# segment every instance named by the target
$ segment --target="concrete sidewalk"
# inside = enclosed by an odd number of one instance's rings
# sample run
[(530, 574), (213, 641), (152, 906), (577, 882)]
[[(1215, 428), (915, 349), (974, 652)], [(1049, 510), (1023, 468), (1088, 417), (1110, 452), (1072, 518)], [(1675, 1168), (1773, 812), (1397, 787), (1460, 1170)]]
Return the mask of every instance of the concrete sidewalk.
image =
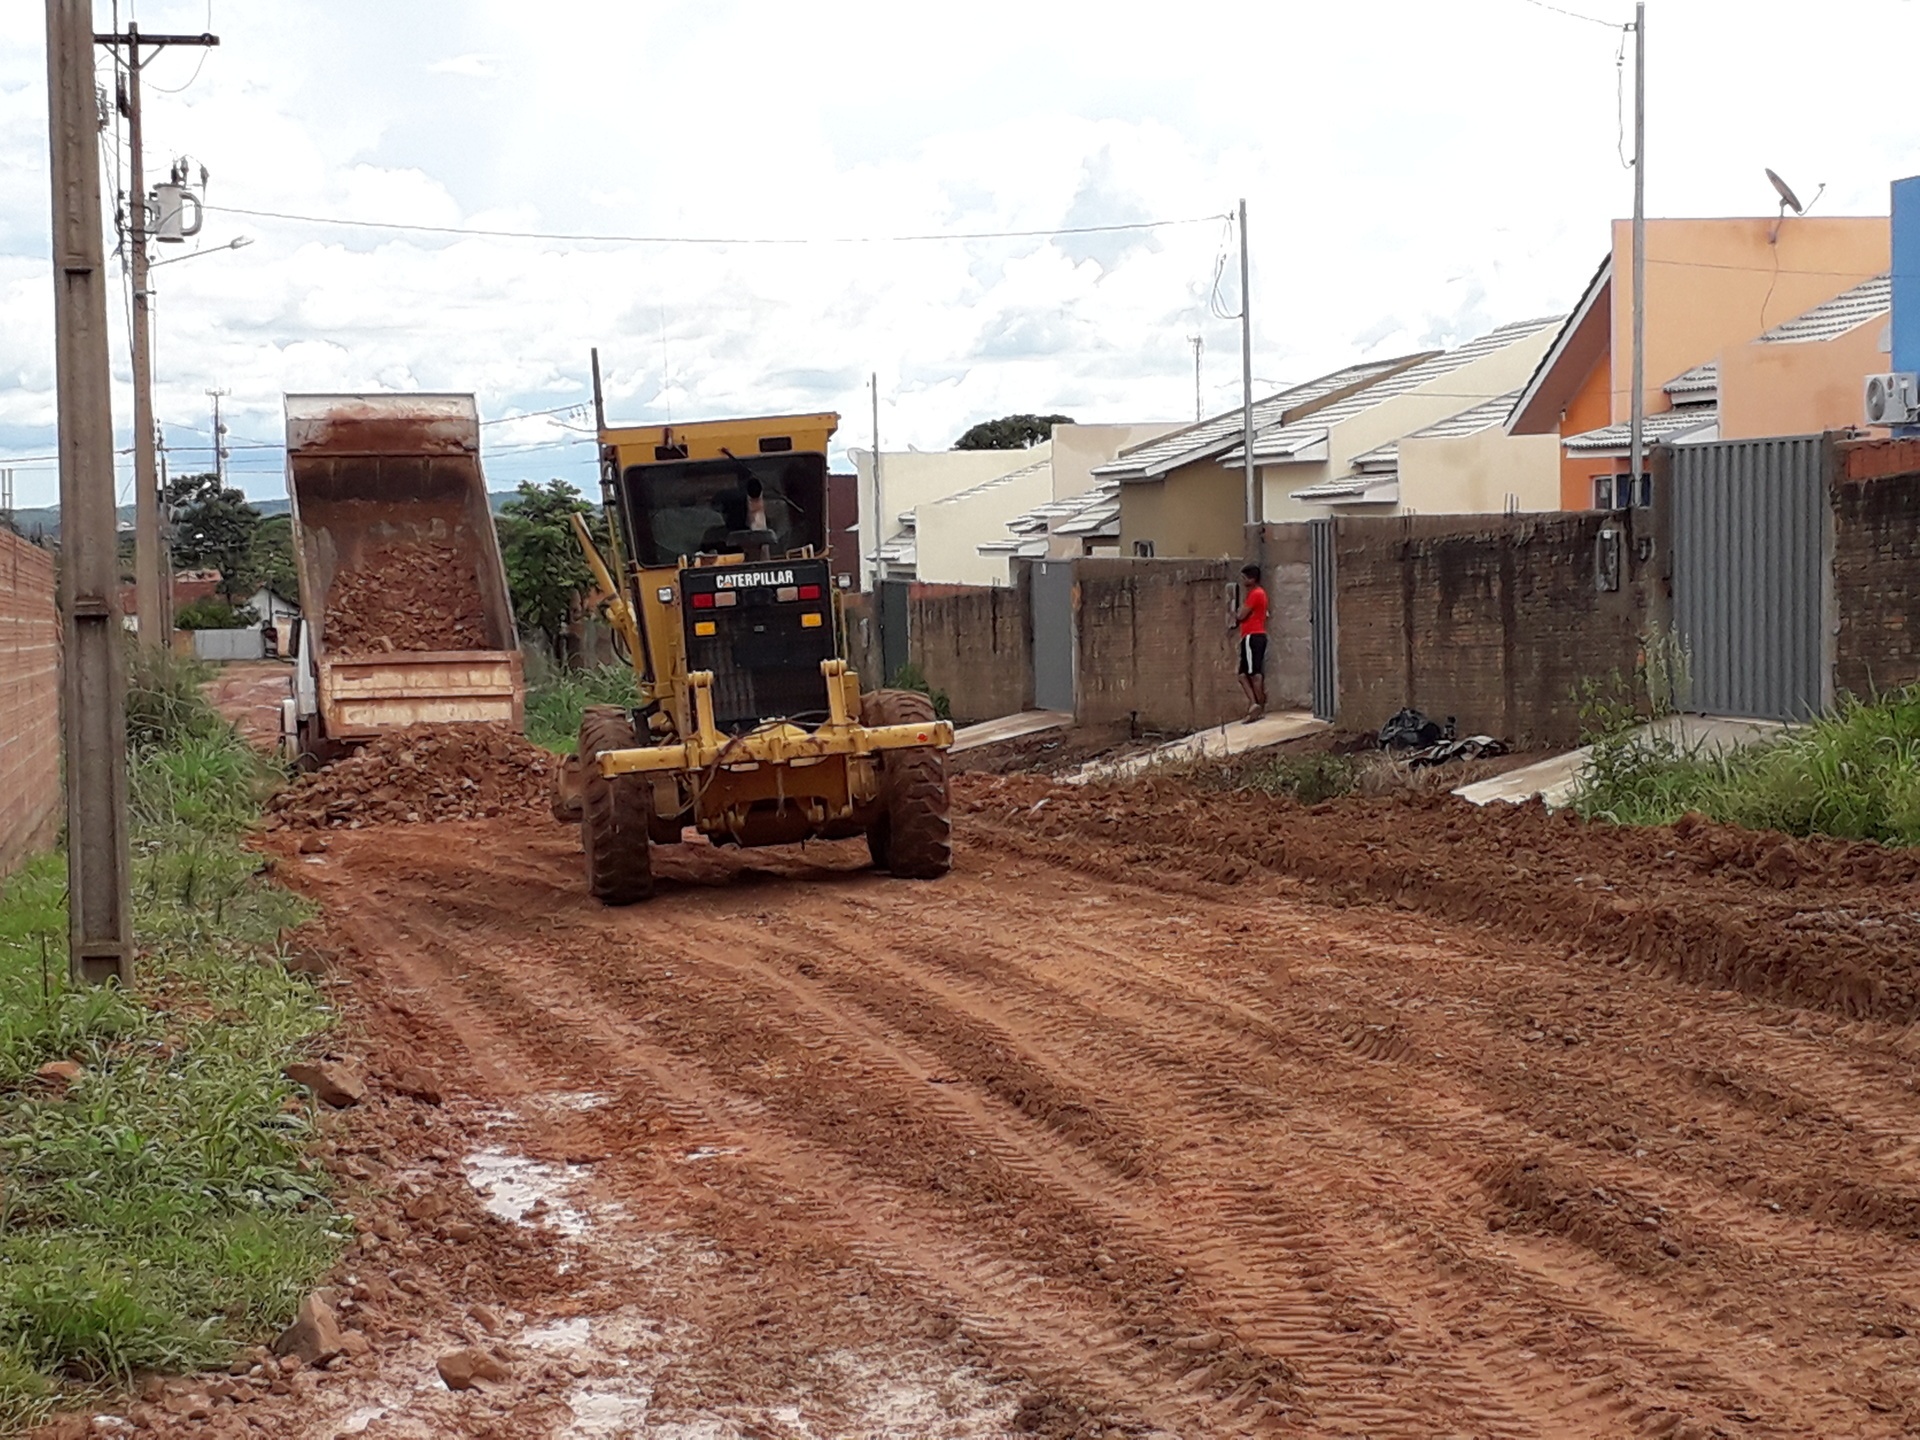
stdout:
[[(1451, 792), (1477, 806), (1499, 801), (1523, 804), (1537, 795), (1552, 808), (1567, 804), (1586, 766), (1591, 748), (1583, 747)], [(1675, 715), (1639, 728), (1635, 735), (1668, 737), (1684, 751), (1712, 754), (1769, 741), (1787, 729), (1781, 722), (1694, 715)]]
[(1063, 727), (1071, 723), (1073, 719), (1071, 712), (1036, 710), (1017, 713), (957, 729), (951, 752), (958, 752)]
[(1124, 778), (1164, 763), (1210, 758), (1222, 758), (1267, 748), (1329, 729), (1328, 723), (1313, 718), (1308, 712), (1300, 711), (1265, 715), (1252, 723), (1232, 722), (1195, 733), (1121, 760), (1092, 762), (1062, 777), (1063, 783), (1082, 784), (1096, 780)]

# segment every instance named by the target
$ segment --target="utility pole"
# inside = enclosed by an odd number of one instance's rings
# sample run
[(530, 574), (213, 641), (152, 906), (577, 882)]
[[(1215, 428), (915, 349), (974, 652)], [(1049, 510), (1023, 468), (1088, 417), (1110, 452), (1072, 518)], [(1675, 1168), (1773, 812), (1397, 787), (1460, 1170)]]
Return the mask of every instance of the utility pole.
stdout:
[(228, 451), (225, 441), (226, 428), (222, 418), (221, 400), (228, 392), (223, 389), (210, 389), (205, 392), (212, 399), (213, 445), (216, 478), (219, 486), (225, 489)]
[(173, 517), (171, 504), (167, 501), (169, 473), (168, 460), (163, 431), (156, 434), (158, 492), (160, 499), (160, 546), (162, 583), (161, 590), (161, 632), (171, 638), (174, 630), (174, 595), (172, 579), (175, 572), (173, 557)]
[[(871, 513), (872, 557), (869, 563), (869, 579), (873, 597), (872, 606), (882, 670), (885, 666), (884, 589), (881, 579), (879, 553), (882, 541), (881, 500), (882, 491), (877, 371), (870, 374), (872, 441), (871, 470), (872, 509)], [(885, 685), (887, 676), (876, 677), (876, 684)]]
[(1254, 455), (1249, 268), (1246, 201), (1242, 197), (1238, 209), (1240, 251), (1241, 333), (1243, 382), (1243, 415), (1242, 419), (1246, 520), (1248, 526), (1258, 523), (1259, 512)]
[(1204, 418), (1203, 411), (1202, 373), (1201, 360), (1204, 343), (1203, 335), (1196, 334), (1190, 337), (1190, 343), (1193, 349), (1194, 359), (1194, 379), (1195, 419), (1197, 423)]
[(170, 637), (165, 629), (170, 588), (164, 576), (152, 398), (149, 259), (147, 251), (147, 196), (144, 175), (141, 75), (143, 46), (216, 46), (219, 40), (214, 35), (141, 35), (137, 24), (129, 23), (124, 33), (94, 34), (94, 43), (127, 50), (127, 88), (117, 100), (127, 118), (130, 153), (130, 190), (126, 203), (132, 298), (131, 324), (136, 530), (135, 571), (139, 642), (144, 646), (164, 646)]
[(1636, 3), (1635, 34), (1634, 208), (1632, 226), (1632, 286), (1633, 290), (1630, 434), (1630, 479), (1628, 500), (1630, 505), (1638, 489), (1643, 468), (1644, 435), (1645, 223), (1644, 203), (1645, 63), (1644, 3)]
[(116, 542), (116, 507), (98, 135), (90, 0), (46, 0), (60, 490), (62, 529), (59, 573), (64, 652), (62, 722), (67, 810), (70, 970), (75, 983), (132, 982), (124, 695)]

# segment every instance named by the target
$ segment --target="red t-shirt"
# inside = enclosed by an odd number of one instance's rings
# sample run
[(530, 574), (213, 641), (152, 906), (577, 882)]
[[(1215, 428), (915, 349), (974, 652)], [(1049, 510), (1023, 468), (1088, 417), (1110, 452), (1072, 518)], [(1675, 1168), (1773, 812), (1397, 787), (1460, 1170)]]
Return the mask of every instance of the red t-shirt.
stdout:
[(1245, 599), (1246, 617), (1240, 622), (1239, 633), (1242, 637), (1258, 635), (1263, 636), (1267, 633), (1267, 620), (1269, 604), (1267, 593), (1262, 585), (1254, 584), (1248, 592)]

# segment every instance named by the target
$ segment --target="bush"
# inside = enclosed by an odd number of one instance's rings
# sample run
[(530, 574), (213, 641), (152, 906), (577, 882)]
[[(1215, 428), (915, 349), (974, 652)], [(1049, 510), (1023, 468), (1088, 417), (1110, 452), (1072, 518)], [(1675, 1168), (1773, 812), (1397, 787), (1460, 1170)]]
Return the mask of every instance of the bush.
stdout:
[(525, 712), (525, 728), (528, 739), (546, 749), (565, 755), (576, 748), (581, 716), (588, 705), (611, 704), (634, 707), (641, 703), (635, 675), (629, 665), (615, 664), (580, 670), (551, 669), (529, 688)]
[(1903, 845), (1920, 844), (1920, 686), (1871, 701), (1847, 700), (1838, 711), (1771, 743), (1718, 754), (1684, 749), (1668, 737), (1618, 734), (1596, 741), (1572, 803), (1583, 815), (1631, 824), (1670, 824), (1691, 810), (1728, 823), (1798, 835), (1822, 835)]
[(218, 596), (208, 596), (190, 603), (176, 611), (175, 628), (182, 630), (249, 628), (260, 623), (260, 617), (251, 605), (234, 606)]
[(911, 661), (898, 668), (893, 678), (891, 688), (918, 692), (930, 697), (937, 719), (951, 720), (950, 699), (946, 692), (933, 689), (920, 667)]

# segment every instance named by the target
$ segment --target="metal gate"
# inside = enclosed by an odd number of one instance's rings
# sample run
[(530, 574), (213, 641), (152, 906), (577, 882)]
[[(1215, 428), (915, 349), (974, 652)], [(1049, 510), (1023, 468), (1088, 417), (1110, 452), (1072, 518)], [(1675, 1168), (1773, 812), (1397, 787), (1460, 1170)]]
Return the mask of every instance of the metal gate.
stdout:
[(879, 683), (890, 686), (910, 659), (910, 638), (909, 611), (911, 600), (910, 581), (883, 580), (879, 582), (881, 659), (883, 674)]
[(1671, 471), (1675, 629), (1691, 653), (1687, 708), (1711, 714), (1784, 720), (1801, 720), (1824, 709), (1822, 612), (1825, 484), (1822, 437), (1804, 436), (1675, 446)]
[(1075, 643), (1073, 609), (1074, 562), (1070, 560), (1043, 560), (1034, 562), (1031, 571), (1031, 596), (1033, 635), (1034, 703), (1040, 709), (1074, 712), (1076, 701), (1075, 670)]
[(1335, 550), (1332, 518), (1309, 520), (1310, 547), (1310, 597), (1311, 691), (1312, 713), (1318, 719), (1332, 721), (1337, 715), (1337, 635), (1335, 621)]

